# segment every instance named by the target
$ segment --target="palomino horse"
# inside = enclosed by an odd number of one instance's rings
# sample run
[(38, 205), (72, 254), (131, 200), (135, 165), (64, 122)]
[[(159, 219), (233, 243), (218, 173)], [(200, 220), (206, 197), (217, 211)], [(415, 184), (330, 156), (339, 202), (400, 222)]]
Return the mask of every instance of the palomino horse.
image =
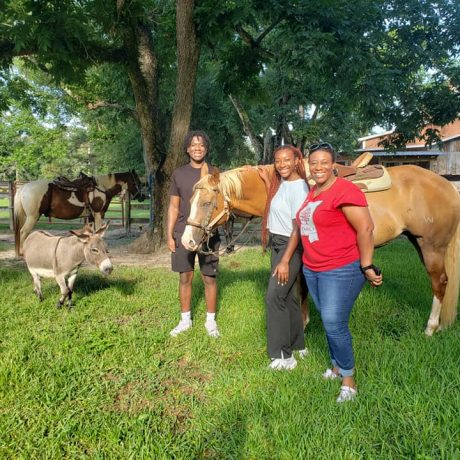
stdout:
[[(380, 246), (394, 239), (404, 233), (417, 250), (430, 278), (433, 295), (432, 307), (425, 333), (430, 336), (436, 331), (453, 323), (456, 317), (459, 288), (460, 271), (458, 254), (460, 241), (460, 197), (455, 187), (442, 177), (428, 170), (415, 166), (408, 165), (388, 168), (392, 183), (391, 189), (366, 194), (375, 227), (374, 234), (375, 245)], [(227, 221), (230, 211), (236, 214), (259, 216), (263, 214), (267, 195), (264, 185), (256, 169), (238, 168), (220, 174), (206, 175), (196, 184), (191, 201), (191, 212), (182, 239), (184, 246), (190, 250), (198, 250), (205, 241), (213, 228)], [(267, 166), (272, 171), (274, 166)]]
[(76, 191), (67, 190), (60, 187), (51, 181), (47, 180), (39, 180), (26, 183), (16, 191), (14, 202), (14, 226), (16, 255), (20, 255), (22, 251), (22, 244), (30, 233), (41, 215), (63, 219), (75, 219), (81, 217), (89, 217), (94, 223), (96, 229), (100, 228), (105, 214), (113, 197), (123, 191), (129, 191), (135, 199), (142, 201), (146, 197), (142, 194), (140, 179), (133, 169), (127, 172), (96, 176), (94, 180), (94, 186), (86, 188), (77, 187)]

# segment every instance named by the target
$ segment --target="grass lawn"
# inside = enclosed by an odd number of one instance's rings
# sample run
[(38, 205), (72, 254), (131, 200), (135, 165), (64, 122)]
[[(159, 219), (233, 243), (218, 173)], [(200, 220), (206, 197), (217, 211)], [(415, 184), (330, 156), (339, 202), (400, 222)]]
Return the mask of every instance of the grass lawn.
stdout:
[(219, 280), (219, 321), (222, 337), (216, 340), (205, 335), (203, 289), (198, 275), (194, 291), (194, 328), (174, 339), (168, 336), (178, 319), (177, 276), (166, 269), (116, 268), (108, 279), (89, 269), (82, 270), (77, 280), (74, 312), (54, 309), (59, 290), (52, 280), (43, 283), (45, 300), (41, 305), (32, 294), (32, 279), (24, 269), (10, 269), (0, 261), (0, 290), (2, 297), (0, 321), (0, 458), (43, 458), (256, 459), (460, 459), (460, 323), (428, 339), (423, 333), (431, 305), (429, 282), (413, 248), (401, 238), (376, 252), (375, 262), (383, 268), (385, 283), (379, 290), (366, 286), (356, 304), (351, 321), (357, 365), (358, 399), (352, 403), (336, 405), (339, 383), (322, 381), (321, 374), (328, 365), (326, 345), (320, 320), (314, 308), (305, 337), (310, 354), (290, 374), (267, 371), (264, 307), (264, 296), (269, 270), (269, 258), (252, 249), (222, 259)]

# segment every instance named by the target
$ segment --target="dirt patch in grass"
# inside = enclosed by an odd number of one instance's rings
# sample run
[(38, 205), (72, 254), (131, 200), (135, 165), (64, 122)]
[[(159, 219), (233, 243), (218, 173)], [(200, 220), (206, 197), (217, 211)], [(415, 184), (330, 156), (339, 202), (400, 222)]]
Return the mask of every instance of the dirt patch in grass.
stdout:
[[(133, 252), (131, 249), (133, 247), (132, 243), (136, 241), (142, 232), (134, 230), (128, 237), (124, 229), (120, 228), (111, 230), (105, 234), (105, 239), (109, 247), (110, 255), (114, 266), (161, 267), (165, 267), (170, 268), (171, 260), (171, 254), (168, 248), (165, 246), (153, 253), (141, 254)], [(0, 267), (26, 267), (22, 258), (16, 258), (14, 250), (14, 235), (11, 233), (0, 234)], [(67, 231), (52, 230), (55, 235), (65, 235)], [(237, 250), (243, 250), (257, 246), (251, 245), (241, 247), (236, 246)], [(231, 262), (230, 268), (238, 268), (240, 264), (236, 262)]]
[[(128, 237), (124, 229), (114, 229), (107, 232), (105, 239), (109, 247), (111, 260), (115, 266), (123, 266), (170, 267), (170, 251), (165, 247), (152, 254), (136, 254), (128, 250), (128, 246), (140, 235), (140, 232), (134, 232)], [(22, 258), (16, 258), (14, 250), (14, 234), (0, 234), (0, 241), (2, 250), (0, 250), (0, 266), (5, 267), (26, 267)], [(66, 231), (52, 231), (56, 234), (66, 234)]]

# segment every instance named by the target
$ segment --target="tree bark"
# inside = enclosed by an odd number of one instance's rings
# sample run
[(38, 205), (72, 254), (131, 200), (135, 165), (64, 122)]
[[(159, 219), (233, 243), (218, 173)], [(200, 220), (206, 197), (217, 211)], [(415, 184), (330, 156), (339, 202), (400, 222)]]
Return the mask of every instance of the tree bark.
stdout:
[[(194, 0), (176, 0), (176, 35), (177, 57), (176, 95), (173, 110), (167, 155), (163, 155), (164, 160), (160, 163), (152, 160), (150, 167), (155, 176), (153, 196), (154, 224), (155, 228), (142, 236), (138, 241), (134, 250), (141, 250), (147, 252), (155, 251), (163, 244), (166, 238), (167, 209), (169, 201), (168, 193), (171, 175), (175, 168), (186, 162), (187, 158), (184, 153), (182, 143), (189, 129), (193, 105), (193, 100), (200, 49), (193, 18)], [(157, 138), (146, 132), (142, 131), (143, 136), (147, 135), (146, 143), (144, 149), (148, 156), (148, 149), (158, 150), (156, 143)]]
[(231, 94), (228, 94), (229, 98), (236, 110), (242, 123), (244, 132), (249, 138), (255, 155), (255, 159), (257, 163), (261, 163), (263, 156), (263, 146), (261, 141), (259, 137), (255, 134), (251, 123), (248, 115), (237, 98)]

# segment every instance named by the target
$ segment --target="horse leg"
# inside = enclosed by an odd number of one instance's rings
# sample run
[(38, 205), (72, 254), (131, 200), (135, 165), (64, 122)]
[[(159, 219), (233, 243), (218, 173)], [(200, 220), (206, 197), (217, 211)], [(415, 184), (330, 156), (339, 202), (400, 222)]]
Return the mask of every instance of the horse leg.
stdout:
[(97, 231), (100, 227), (101, 229), (102, 223), (102, 218), (101, 213), (97, 212), (94, 212), (94, 231)]
[(426, 335), (431, 336), (440, 329), (440, 315), (442, 307), (442, 303), (444, 296), (448, 280), (444, 263), (445, 250), (434, 250), (434, 248), (424, 248), (421, 246), (423, 256), (423, 260), (427, 271), (430, 277), (433, 296), (432, 306), (430, 316), (425, 331)]
[(34, 284), (34, 291), (38, 298), (39, 298), (40, 302), (43, 301), (43, 297), (41, 289), (41, 281), (40, 276), (36, 273), (32, 273), (33, 280)]
[(66, 280), (64, 275), (59, 275), (57, 276), (56, 277), (56, 281), (60, 288), (61, 294), (60, 298), (59, 299), (56, 304), (56, 308), (61, 308), (64, 304), (67, 297), (68, 299), (69, 290), (67, 285)]
[(302, 272), (299, 272), (296, 281), (297, 287), (300, 295), (299, 296), (301, 304), (301, 313), (303, 321), (304, 331), (310, 320), (309, 313), (309, 308), (307, 296), (308, 296), (308, 290), (305, 279)]
[(20, 230), (20, 254), (24, 253), (23, 252), (23, 244), (28, 235), (30, 234), (33, 229), (34, 226), (38, 220), (39, 216), (35, 215), (28, 215), (23, 225)]

